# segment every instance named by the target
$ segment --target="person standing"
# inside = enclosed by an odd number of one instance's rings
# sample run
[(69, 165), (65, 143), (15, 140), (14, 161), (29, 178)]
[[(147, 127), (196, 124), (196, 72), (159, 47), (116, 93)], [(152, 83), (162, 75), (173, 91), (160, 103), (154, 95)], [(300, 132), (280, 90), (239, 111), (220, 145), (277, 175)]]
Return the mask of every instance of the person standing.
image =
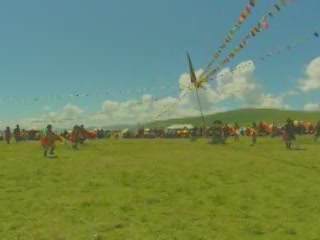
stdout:
[(80, 137), (79, 142), (81, 145), (87, 140), (89, 136), (89, 132), (84, 128), (84, 125), (81, 125), (79, 129), (79, 135)]
[(286, 124), (284, 128), (284, 139), (286, 144), (286, 148), (289, 149), (293, 149), (291, 148), (292, 146), (292, 141), (296, 140), (295, 139), (295, 127), (294, 122), (290, 119), (288, 119)]
[(21, 134), (20, 127), (19, 125), (16, 125), (16, 128), (15, 128), (13, 133), (15, 138), (16, 142), (19, 142), (21, 138)]
[(7, 144), (11, 144), (10, 143), (12, 135), (11, 137), (12, 134), (11, 133), (10, 127), (7, 127), (5, 131), (5, 142), (6, 140)]
[(77, 125), (75, 125), (72, 132), (72, 137), (73, 147), (74, 149), (78, 149), (78, 145), (80, 141), (80, 127)]
[(251, 146), (257, 145), (256, 144), (257, 140), (258, 128), (257, 123), (255, 122), (253, 122), (250, 130), (250, 133), (252, 141)]

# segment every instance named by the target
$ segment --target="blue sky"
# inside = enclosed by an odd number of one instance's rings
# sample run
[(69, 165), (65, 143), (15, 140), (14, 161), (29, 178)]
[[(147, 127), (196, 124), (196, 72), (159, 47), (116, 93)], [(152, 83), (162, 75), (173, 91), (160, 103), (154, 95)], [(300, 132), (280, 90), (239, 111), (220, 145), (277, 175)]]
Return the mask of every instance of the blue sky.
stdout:
[[(68, 103), (76, 105), (89, 112), (101, 111), (102, 103), (106, 100), (122, 101), (130, 99), (141, 99), (141, 94), (124, 94), (118, 93), (111, 96), (69, 99), (67, 95), (71, 93), (106, 91), (112, 89), (115, 93), (120, 90), (166, 86), (178, 87), (180, 75), (187, 71), (186, 50), (190, 51), (196, 70), (204, 67), (221, 44), (238, 17), (248, 0), (186, 0), (182, 1), (172, 0), (155, 1), (151, 0), (110, 0), (106, 1), (96, 0), (27, 0), (13, 0), (3, 2), (0, 9), (0, 26), (1, 30), (0, 47), (0, 78), (2, 99), (17, 98), (18, 102), (6, 101), (0, 105), (2, 110), (1, 121), (7, 121), (40, 116), (47, 105), (53, 111), (60, 111)], [(320, 0), (300, 1), (296, 0), (269, 22), (270, 28), (251, 40), (246, 48), (228, 65), (231, 67), (282, 46), (286, 43), (312, 34), (315, 30), (320, 28), (319, 16)], [(305, 68), (314, 59), (320, 55), (320, 39), (314, 39), (291, 50), (272, 57), (263, 62), (255, 62), (255, 76), (263, 85), (264, 92), (277, 96), (294, 88), (298, 80), (304, 78)], [(261, 1), (245, 23), (237, 33), (235, 40), (225, 53), (228, 53), (274, 4), (275, 0)], [(307, 93), (286, 97), (285, 102), (294, 108), (302, 108), (305, 103), (319, 103), (318, 91), (311, 91)], [(59, 95), (64, 96), (59, 100), (45, 99), (35, 102), (18, 100), (29, 96), (48, 96)], [(149, 93), (162, 97), (170, 96), (178, 97), (179, 91), (172, 89), (166, 91), (156, 91)]]

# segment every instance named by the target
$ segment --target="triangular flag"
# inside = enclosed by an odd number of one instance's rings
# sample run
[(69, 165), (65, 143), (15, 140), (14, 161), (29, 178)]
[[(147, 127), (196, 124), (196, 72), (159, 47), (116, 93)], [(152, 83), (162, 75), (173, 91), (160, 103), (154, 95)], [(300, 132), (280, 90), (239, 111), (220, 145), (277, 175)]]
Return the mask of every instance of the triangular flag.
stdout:
[(192, 64), (190, 56), (188, 52), (187, 53), (187, 54), (189, 65), (190, 74), (191, 82), (192, 83), (195, 85), (197, 85), (197, 79), (194, 71), (193, 64)]

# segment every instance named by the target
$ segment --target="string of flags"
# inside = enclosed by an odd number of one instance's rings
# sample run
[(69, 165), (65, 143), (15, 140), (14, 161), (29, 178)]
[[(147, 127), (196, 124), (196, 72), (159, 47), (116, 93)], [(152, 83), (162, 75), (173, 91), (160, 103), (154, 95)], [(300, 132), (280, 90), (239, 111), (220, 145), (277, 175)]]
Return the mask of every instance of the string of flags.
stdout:
[(242, 11), (239, 18), (229, 31), (223, 42), (216, 53), (214, 54), (212, 59), (204, 69), (203, 75), (199, 78), (201, 78), (208, 72), (210, 68), (215, 62), (219, 57), (225, 48), (227, 48), (229, 45), (233, 40), (236, 32), (241, 26), (248, 18), (250, 14), (251, 14), (253, 9), (256, 5), (258, 1), (259, 0), (250, 0), (246, 6)]
[(243, 39), (238, 46), (234, 48), (228, 56), (215, 68), (200, 78), (199, 79), (200, 84), (207, 82), (210, 77), (214, 75), (221, 70), (223, 66), (229, 63), (234, 58), (238, 55), (241, 50), (247, 47), (247, 43), (250, 38), (255, 37), (264, 30), (268, 29), (269, 27), (268, 19), (272, 19), (278, 14), (287, 6), (287, 3), (291, 3), (293, 1), (289, 0), (278, 0), (278, 4), (275, 4), (269, 12), (262, 17), (256, 26), (252, 28), (249, 32)]
[[(228, 74), (233, 73), (240, 70), (244, 70), (251, 65), (252, 65), (252, 63), (253, 62), (264, 61), (273, 56), (281, 54), (282, 52), (291, 50), (295, 47), (301, 44), (303, 44), (312, 40), (315, 38), (319, 38), (320, 34), (320, 29), (310, 34), (299, 39), (294, 40), (277, 49), (275, 49), (271, 51), (267, 51), (267, 53), (263, 55), (256, 57), (253, 58), (251, 62), (248, 62), (248, 63), (237, 67), (231, 70)], [(208, 80), (212, 80), (211, 81), (224, 76), (224, 74), (218, 74)]]
[[(288, 51), (294, 49), (294, 47), (312, 40), (316, 38), (318, 39), (320, 35), (320, 28), (318, 30), (299, 39), (294, 40), (288, 43), (283, 45), (283, 47), (270, 51), (263, 55), (256, 57), (252, 59), (254, 62), (259, 61), (264, 61), (273, 56), (281, 53), (284, 51)], [(175, 106), (183, 99), (189, 95), (187, 93), (177, 99), (179, 100), (169, 106), (165, 107), (164, 111), (160, 112), (155, 118), (157, 118), (164, 114), (168, 112)], [(121, 93), (136, 92), (141, 92), (151, 90), (159, 89), (160, 88), (137, 88), (139, 89), (124, 90), (116, 92), (117, 94)], [(252, 62), (248, 62), (247, 64), (242, 65), (230, 70), (227, 74), (231, 74), (236, 71), (244, 70), (252, 64)], [(94, 96), (94, 94), (70, 94), (69, 97), (83, 97)], [(69, 121), (73, 121), (76, 119), (61, 119), (63, 120), (51, 121), (57, 123)], [(223, 77), (225, 74), (218, 74), (208, 80), (214, 80), (219, 77)], [(168, 86), (160, 86), (161, 89), (169, 89), (171, 88), (176, 90), (176, 87)], [(134, 103), (130, 106), (137, 106), (146, 104), (145, 102), (141, 102)], [(160, 101), (162, 98), (154, 97), (151, 101), (154, 103)], [(39, 120), (33, 120), (32, 123), (43, 123), (49, 121)], [(41, 101), (41, 97), (38, 97), (36, 101)], [(185, 88), (191, 90), (188, 86)], [(31, 98), (32, 101), (36, 98)], [(56, 99), (58, 97), (51, 97)], [(179, 90), (185, 90), (184, 88)], [(63, 96), (58, 96), (61, 97)]]
[(177, 87), (175, 87), (171, 85), (171, 86), (150, 87), (146, 88), (147, 87), (135, 89), (117, 90), (108, 90), (92, 92), (81, 93), (77, 93), (65, 95), (44, 96), (24, 97), (19, 98), (17, 97), (4, 98), (0, 98), (0, 104), (9, 103), (15, 103), (36, 102), (45, 101), (56, 100), (60, 100), (66, 98), (77, 99), (75, 98), (94, 97), (99, 97), (115, 95), (117, 96), (121, 94), (122, 95), (136, 94), (139, 93), (148, 92), (148, 93), (156, 91), (164, 91), (177, 90)]
[[(257, 36), (261, 31), (269, 28), (269, 23), (266, 21), (270, 18), (274, 18), (274, 15), (278, 14), (283, 8), (287, 6), (287, 3), (292, 2), (288, 0), (279, 0), (279, 3), (274, 6), (266, 15), (262, 17), (258, 24), (253, 28), (251, 30), (235, 49), (231, 52), (229, 56), (223, 60), (218, 67), (209, 72), (209, 74), (205, 74), (205, 78), (201, 79), (205, 82), (209, 80), (213, 80), (215, 78), (210, 78), (214, 75), (219, 71), (220, 71), (222, 66), (228, 63), (243, 49), (247, 46), (247, 41), (251, 38)], [(266, 56), (262, 56), (254, 60), (259, 60), (264, 61), (266, 57), (269, 57), (275, 54), (278, 54), (285, 50), (290, 49), (297, 45), (307, 41), (311, 39), (311, 36), (295, 41), (290, 44), (288, 44), (284, 47), (267, 53)], [(102, 96), (114, 94), (114, 92), (108, 92), (94, 93), (76, 94), (72, 94), (68, 97), (77, 97)], [(180, 96), (177, 102), (174, 103), (168, 107), (162, 112), (155, 117), (158, 117), (171, 110), (173, 106), (174, 106), (188, 95), (189, 92), (186, 91), (184, 95)], [(140, 88), (136, 90), (124, 90), (118, 91), (118, 95), (120, 93), (126, 94), (134, 92), (141, 92), (160, 88)], [(49, 98), (57, 99), (63, 96), (55, 96), (53, 97), (42, 97), (30, 98), (31, 100), (38, 101), (44, 98)], [(313, 33), (312, 37), (319, 37), (319, 31)], [(75, 119), (63, 119), (58, 122), (65, 121), (70, 121)], [(246, 18), (249, 14), (242, 18), (242, 24)], [(222, 47), (226, 47), (231, 41), (229, 41)], [(176, 89), (176, 87), (169, 87), (165, 86), (164, 88), (169, 88)], [(42, 121), (44, 120), (33, 120), (36, 122)], [(239, 70), (239, 67), (231, 71)], [(227, 39), (232, 40), (232, 37)], [(240, 27), (241, 24), (236, 26)], [(237, 29), (233, 29), (234, 31)], [(234, 32), (231, 33), (234, 34)]]
[[(255, 62), (264, 61), (271, 57), (275, 55), (278, 55), (285, 51), (288, 51), (293, 49), (297, 46), (308, 42), (314, 39), (318, 39), (320, 36), (320, 28), (312, 33), (298, 39), (296, 39), (283, 45), (282, 47), (272, 50), (267, 51), (266, 53), (260, 56), (255, 57), (251, 59), (252, 61), (247, 63), (247, 64), (238, 65), (238, 66), (230, 70), (227, 74), (231, 74), (237, 71), (246, 70), (247, 68), (248, 67), (252, 65), (252, 62)], [(212, 81), (224, 76), (226, 74), (220, 73), (215, 75), (208, 79), (208, 80)], [(185, 86), (186, 87), (179, 90), (181, 91), (186, 89), (190, 89), (190, 90), (195, 88), (194, 84), (190, 83), (192, 84)]]
[[(29, 121), (32, 123), (63, 123), (73, 121), (77, 121), (82, 120), (85, 118), (82, 116), (77, 116), (79, 117), (69, 118), (63, 118), (58, 120), (54, 120), (46, 119), (48, 120), (40, 119), (35, 119)], [(132, 108), (141, 106), (143, 105), (160, 103), (162, 99), (160, 98), (155, 97), (147, 101), (131, 102), (129, 103), (128, 107)], [(98, 112), (100, 113), (95, 113), (98, 114), (104, 115), (107, 113), (105, 112)], [(118, 104), (120, 105), (124, 103), (126, 104), (126, 102), (121, 102)]]
[(270, 51), (269, 51), (264, 55), (257, 58), (254, 60), (259, 60), (263, 61), (266, 60), (267, 57), (270, 57), (276, 54), (279, 54), (284, 51), (292, 49), (298, 45), (305, 43), (315, 38), (319, 38), (320, 31), (318, 30), (313, 33), (300, 39), (295, 40), (289, 43), (288, 43), (282, 47), (281, 48)]
[[(246, 64), (238, 66), (235, 68), (230, 70), (227, 74), (231, 74), (235, 72), (235, 71), (239, 71), (243, 70), (252, 65), (253, 61), (265, 61), (267, 57), (271, 57), (274, 55), (282, 53), (283, 51), (287, 51), (292, 49), (298, 45), (305, 43), (315, 38), (319, 38), (320, 36), (320, 29), (318, 30), (313, 32), (313, 33), (303, 37), (300, 39), (294, 40), (286, 44), (282, 47), (274, 50), (272, 51), (268, 51), (267, 54), (257, 57), (253, 58), (252, 61), (251, 61)], [(177, 105), (178, 105), (180, 101), (186, 97), (190, 92), (186, 92), (186, 94), (185, 94), (179, 98), (177, 102), (174, 103), (168, 107), (164, 109), (161, 113), (157, 114), (156, 118), (157, 118), (163, 115), (168, 112)], [(226, 74), (218, 74), (208, 80), (214, 80), (220, 77), (222, 77)], [(193, 88), (189, 86), (184, 89), (180, 89), (183, 90), (192, 90)]]
[[(311, 34), (309, 34), (299, 39), (294, 40), (288, 43), (283, 45), (283, 47), (270, 51), (263, 55), (256, 57), (252, 59), (253, 62), (264, 61), (273, 56), (281, 53), (284, 51), (292, 50), (295, 47), (299, 45), (320, 37), (320, 29), (315, 31)], [(156, 119), (167, 113), (171, 110), (177, 105), (192, 92), (190, 91), (186, 91), (183, 95), (179, 97), (177, 101), (165, 107), (164, 106), (164, 110), (157, 114), (154, 118)], [(227, 74), (231, 74), (235, 72), (235, 71), (239, 71), (244, 70), (252, 65), (251, 61), (246, 64), (241, 65), (236, 67), (232, 69), (228, 73), (224, 74), (218, 74), (208, 80), (214, 80)], [(77, 120), (79, 118), (67, 119), (52, 121), (49, 122), (58, 123)], [(151, 102), (140, 102), (142, 101), (136, 103), (132, 103), (132, 107), (146, 104)], [(40, 120), (33, 120), (32, 123), (46, 123), (49, 121)], [(153, 103), (155, 103), (162, 100), (156, 97), (150, 100)], [(74, 94), (73, 97), (85, 96), (86, 95)], [(179, 89), (182, 90), (192, 90), (189, 86), (184, 89)], [(126, 90), (129, 91), (142, 91), (141, 88), (134, 90)], [(152, 89), (150, 88), (142, 88), (145, 90)], [(166, 86), (160, 88), (171, 88)], [(176, 87), (173, 88), (176, 89)]]
[[(318, 30), (313, 32), (313, 33), (303, 37), (299, 39), (294, 40), (280, 48), (272, 51), (267, 51), (267, 53), (258, 57), (253, 58), (254, 61), (264, 61), (268, 58), (272, 57), (273, 55), (280, 54), (281, 52), (290, 50), (299, 45), (307, 42), (315, 38), (319, 38), (320, 34), (320, 29)], [(162, 87), (144, 88), (143, 88), (123, 90), (115, 92), (115, 94), (120, 94), (124, 93), (125, 95), (126, 93), (139, 92), (148, 91), (158, 89), (172, 89), (177, 90), (177, 87), (171, 86), (160, 86)], [(67, 95), (67, 97), (74, 97), (72, 98), (84, 97), (95, 96), (100, 95), (100, 96), (113, 94), (112, 93), (111, 91), (106, 91), (105, 94), (101, 93), (95, 94), (91, 93), (83, 94), (73, 94)], [(24, 101), (28, 100), (33, 101), (39, 101), (47, 99), (59, 99), (66, 96), (49, 96), (47, 97), (36, 97), (24, 98), (20, 99), (20, 101)], [(231, 73), (235, 71), (240, 71), (238, 70), (244, 69), (250, 65), (251, 63), (246, 64), (248, 65), (243, 65), (240, 67), (235, 68), (230, 71)], [(219, 77), (223, 77), (223, 74), (219, 74), (207, 79), (210, 80), (214, 80)], [(18, 102), (19, 101), (18, 97), (11, 100)], [(156, 98), (152, 101), (157, 101), (161, 98)], [(190, 86), (186, 86), (187, 89)], [(180, 89), (180, 91), (182, 90), (186, 90), (184, 89)], [(139, 106), (139, 103), (135, 104)]]
[(187, 97), (191, 93), (190, 89), (185, 89), (189, 91), (186, 91), (180, 96), (176, 102), (174, 102), (166, 107), (165, 106), (164, 110), (157, 114), (154, 118), (155, 119), (159, 118), (160, 117), (165, 114), (171, 110), (181, 102), (181, 100), (182, 100)]

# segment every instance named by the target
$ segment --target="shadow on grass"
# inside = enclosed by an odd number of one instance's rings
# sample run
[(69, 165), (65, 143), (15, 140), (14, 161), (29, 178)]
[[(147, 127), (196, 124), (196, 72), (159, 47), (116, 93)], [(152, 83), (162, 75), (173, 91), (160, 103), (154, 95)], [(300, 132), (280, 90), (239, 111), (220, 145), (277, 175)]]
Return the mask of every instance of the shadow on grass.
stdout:
[(293, 149), (289, 149), (292, 151), (307, 151), (307, 148), (291, 148)]

